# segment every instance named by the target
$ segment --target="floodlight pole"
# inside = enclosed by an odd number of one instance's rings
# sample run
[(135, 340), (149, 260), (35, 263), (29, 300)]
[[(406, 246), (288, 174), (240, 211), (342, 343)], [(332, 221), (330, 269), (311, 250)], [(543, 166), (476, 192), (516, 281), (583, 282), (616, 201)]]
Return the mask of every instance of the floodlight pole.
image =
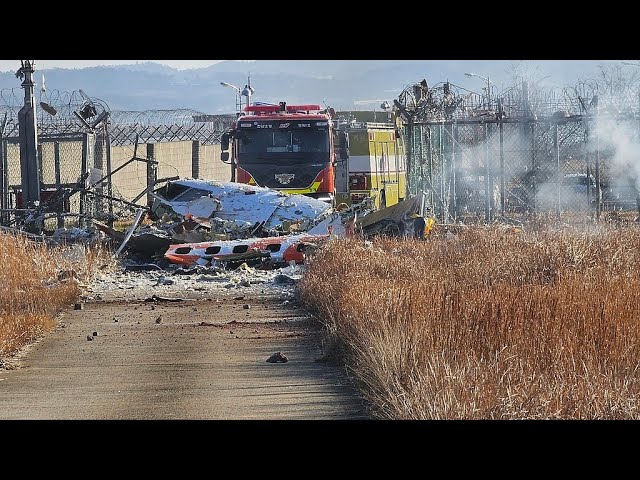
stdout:
[(242, 110), (242, 98), (241, 89), (238, 87), (225, 81), (219, 83), (221, 84), (219, 85), (231, 88), (236, 91), (236, 116), (239, 116)]
[(476, 77), (481, 79), (487, 82), (487, 88), (486, 86), (487, 96), (487, 100), (488, 110), (491, 110), (492, 107), (491, 102), (491, 83), (488, 76), (486, 77), (473, 73), (469, 73), (465, 72), (464, 74), (468, 77)]

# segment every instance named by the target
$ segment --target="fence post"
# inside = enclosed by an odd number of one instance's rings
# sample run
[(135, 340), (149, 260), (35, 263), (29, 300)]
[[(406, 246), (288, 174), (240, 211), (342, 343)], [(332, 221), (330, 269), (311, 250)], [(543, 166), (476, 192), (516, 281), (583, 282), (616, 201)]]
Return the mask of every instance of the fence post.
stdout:
[[(601, 214), (601, 205), (599, 200), (602, 196), (601, 189), (600, 166), (600, 161), (599, 134), (596, 127), (595, 134), (596, 145), (595, 154), (595, 169), (596, 191), (596, 197), (598, 200), (596, 203), (596, 217), (599, 221)], [(596, 106), (596, 119), (599, 115), (599, 102)]]
[[(82, 133), (82, 147), (81, 170), (81, 176), (85, 175), (88, 171), (89, 143), (89, 133)], [(84, 188), (80, 193), (79, 218), (78, 223), (81, 228), (86, 226), (85, 215), (87, 208), (86, 201), (87, 203), (87, 194)], [(86, 189), (87, 183), (85, 179), (84, 186)]]
[(558, 220), (560, 219), (561, 211), (561, 194), (562, 180), (560, 158), (560, 152), (558, 136), (558, 123), (555, 123), (554, 128), (554, 149), (556, 160), (556, 212)]
[(0, 211), (0, 225), (4, 226), (8, 225), (7, 214), (4, 210), (8, 208), (7, 196), (8, 192), (8, 188), (6, 174), (7, 167), (6, 154), (6, 147), (4, 139), (2, 135), (2, 131), (0, 131)]
[[(529, 134), (530, 141), (529, 143), (530, 147), (532, 176), (531, 177), (531, 186), (532, 194), (529, 202), (531, 206), (531, 210), (535, 212), (537, 208), (537, 168), (535, 152), (535, 121), (530, 121), (532, 122), (526, 126), (528, 127), (524, 130)], [(527, 191), (529, 190), (527, 185)]]
[[(61, 176), (60, 153), (60, 146), (58, 141), (54, 141), (54, 170), (56, 189), (58, 191), (61, 187)], [(64, 218), (61, 212), (58, 212), (56, 216), (57, 216), (57, 228), (64, 228)], [(64, 201), (59, 209), (64, 211)]]
[(412, 171), (413, 165), (412, 158), (413, 152), (414, 130), (413, 132), (414, 125), (413, 120), (413, 116), (409, 117), (407, 132), (407, 141), (408, 147), (407, 152), (406, 173), (406, 180), (407, 188), (410, 193), (414, 193), (413, 187), (414, 187), (412, 179)]
[(148, 190), (147, 195), (147, 205), (151, 205), (153, 198), (150, 192), (152, 191), (156, 181), (157, 177), (157, 163), (155, 160), (155, 144), (151, 143), (147, 143), (147, 186)]
[(457, 171), (456, 173), (457, 165), (456, 147), (458, 140), (458, 125), (454, 123), (452, 127), (452, 146), (451, 163), (450, 186), (450, 215), (454, 222), (457, 220)]
[(501, 214), (504, 218), (505, 212), (505, 173), (504, 150), (504, 133), (503, 128), (504, 124), (503, 119), (503, 109), (502, 100), (500, 97), (498, 100), (498, 108), (499, 134), (500, 156), (500, 208)]
[(444, 129), (442, 123), (438, 127), (439, 146), (438, 157), (439, 190), (437, 194), (439, 197), (440, 210), (441, 214), (440, 217), (442, 222), (444, 223), (446, 219), (446, 211), (444, 203), (445, 197), (444, 193), (445, 187), (445, 180), (444, 176), (445, 170), (445, 160)]
[(113, 186), (112, 182), (113, 180), (111, 176), (112, 168), (111, 147), (109, 131), (109, 127), (107, 125), (105, 128), (105, 139), (106, 161), (106, 166), (108, 178), (107, 183), (107, 195), (109, 196), (108, 203), (108, 209), (109, 213), (108, 226), (113, 227), (114, 220), (113, 213)]
[(196, 179), (200, 179), (200, 140), (192, 140), (192, 178)]
[[(106, 127), (101, 129), (99, 133), (95, 137), (95, 150), (93, 156), (93, 164), (94, 168), (100, 171), (99, 178), (104, 177), (104, 131)], [(96, 212), (103, 212), (103, 201), (101, 197), (95, 197), (95, 208)], [(97, 193), (102, 195), (104, 192), (104, 182), (95, 187)]]
[(484, 126), (485, 133), (484, 137), (485, 151), (484, 171), (485, 197), (485, 222), (491, 222), (491, 197), (490, 190), (491, 186), (490, 175), (490, 166), (489, 143), (489, 125), (485, 121)]

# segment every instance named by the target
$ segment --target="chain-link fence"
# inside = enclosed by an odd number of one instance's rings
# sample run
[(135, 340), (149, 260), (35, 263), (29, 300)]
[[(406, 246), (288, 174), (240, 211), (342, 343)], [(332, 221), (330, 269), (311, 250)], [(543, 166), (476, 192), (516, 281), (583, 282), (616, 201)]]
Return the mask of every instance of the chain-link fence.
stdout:
[(629, 211), (638, 214), (638, 178), (635, 153), (640, 154), (638, 119), (631, 115), (564, 115), (560, 112), (554, 116), (541, 118), (491, 119), (466, 119), (446, 121), (416, 122), (405, 128), (411, 193), (425, 192), (429, 209), (441, 222), (489, 222), (499, 219), (519, 219), (533, 214), (546, 213), (565, 221), (576, 221), (598, 218), (605, 212)]
[[(116, 218), (127, 215), (149, 201), (148, 192), (160, 179), (173, 177), (229, 180), (229, 167), (220, 161), (220, 138), (236, 117), (231, 115), (208, 115), (190, 109), (156, 110), (141, 112), (111, 111), (103, 101), (89, 97), (82, 91), (68, 93), (55, 90), (41, 96), (37, 112), (40, 200), (48, 217), (57, 217), (57, 225), (85, 225), (85, 219), (90, 218), (111, 222)], [(22, 198), (22, 181), (18, 113), (23, 104), (22, 89), (2, 89), (0, 93), (0, 224), (6, 226), (17, 225), (25, 215), (26, 205)]]

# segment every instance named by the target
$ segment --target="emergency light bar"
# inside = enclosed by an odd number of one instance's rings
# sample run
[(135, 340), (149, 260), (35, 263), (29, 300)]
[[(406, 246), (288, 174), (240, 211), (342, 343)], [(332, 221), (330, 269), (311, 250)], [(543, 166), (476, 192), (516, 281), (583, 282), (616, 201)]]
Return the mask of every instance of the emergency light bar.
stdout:
[[(250, 105), (243, 108), (243, 111), (256, 114), (264, 114), (282, 112), (280, 105)], [(315, 104), (306, 104), (304, 105), (286, 105), (286, 112), (291, 113), (299, 112), (320, 111), (321, 109), (319, 105)]]

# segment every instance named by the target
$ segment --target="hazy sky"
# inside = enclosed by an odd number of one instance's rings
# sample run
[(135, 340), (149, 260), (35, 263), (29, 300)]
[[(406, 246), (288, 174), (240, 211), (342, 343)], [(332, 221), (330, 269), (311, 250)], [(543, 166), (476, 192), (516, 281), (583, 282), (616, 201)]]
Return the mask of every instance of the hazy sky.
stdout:
[[(137, 62), (155, 62), (167, 65), (177, 69), (201, 68), (213, 65), (221, 60), (35, 60), (37, 70), (56, 68), (80, 68), (104, 65), (114, 65), (133, 64)], [(9, 71), (16, 71), (21, 65), (20, 60), (0, 60), (0, 71), (4, 72)]]

